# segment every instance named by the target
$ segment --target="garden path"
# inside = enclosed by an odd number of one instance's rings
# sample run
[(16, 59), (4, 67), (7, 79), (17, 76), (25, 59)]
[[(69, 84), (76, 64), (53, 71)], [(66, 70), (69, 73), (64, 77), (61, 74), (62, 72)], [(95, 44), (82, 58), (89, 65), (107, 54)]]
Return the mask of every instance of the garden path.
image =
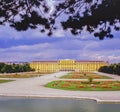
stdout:
[(120, 102), (120, 91), (100, 91), (102, 92), (94, 91), (89, 92), (87, 91), (75, 91), (61, 90), (48, 88), (44, 87), (45, 84), (49, 82), (54, 80), (58, 80), (60, 76), (62, 76), (66, 74), (68, 72), (57, 72), (59, 73), (55, 73), (42, 76), (38, 77), (31, 78), (25, 79), (18, 79), (15, 81), (7, 83), (0, 84), (0, 96), (9, 96), (26, 97), (45, 97), (56, 98), (54, 97), (61, 98), (72, 98), (89, 99), (93, 99), (99, 102)]

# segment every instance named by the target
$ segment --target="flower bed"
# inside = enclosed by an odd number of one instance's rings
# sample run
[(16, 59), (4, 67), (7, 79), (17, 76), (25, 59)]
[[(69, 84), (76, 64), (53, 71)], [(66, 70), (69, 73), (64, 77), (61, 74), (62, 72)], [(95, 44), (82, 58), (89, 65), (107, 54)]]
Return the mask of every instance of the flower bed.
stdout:
[(120, 89), (120, 82), (116, 81), (104, 81), (100, 82), (99, 80), (99, 82), (95, 81), (91, 83), (86, 81), (55, 81), (51, 82), (46, 85), (45, 86), (47, 87), (59, 89), (74, 90), (80, 90), (84, 91), (82, 90), (87, 91), (119, 91)]
[(86, 79), (90, 77), (94, 79), (110, 79), (112, 77), (109, 77), (101, 75), (94, 73), (85, 73), (75, 72), (71, 72), (73, 73), (69, 73), (66, 75), (61, 77), (61, 78), (70, 79)]

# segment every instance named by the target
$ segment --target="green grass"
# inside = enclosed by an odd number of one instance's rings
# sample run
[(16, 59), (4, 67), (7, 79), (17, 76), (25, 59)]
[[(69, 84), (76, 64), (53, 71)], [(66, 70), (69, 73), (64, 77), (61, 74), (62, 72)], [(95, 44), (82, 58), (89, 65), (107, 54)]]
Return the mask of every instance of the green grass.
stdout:
[(107, 76), (101, 75), (94, 73), (86, 73), (86, 75), (83, 74), (85, 73), (81, 73), (73, 72), (72, 73), (68, 73), (68, 74), (61, 77), (59, 78), (70, 79), (89, 79), (87, 78), (92, 77), (94, 79), (112, 79), (112, 78)]
[[(32, 77), (37, 77), (38, 75), (25, 75), (25, 74), (20, 74), (20, 75), (19, 74), (15, 74), (13, 75), (13, 74), (8, 74), (8, 75), (0, 75), (0, 78), (32, 78)], [(40, 75), (39, 76), (40, 76)]]
[(11, 74), (11, 73), (0, 75), (0, 78), (30, 78), (40, 76), (47, 74), (52, 74), (49, 72), (36, 72), (34, 73), (21, 73)]
[(0, 83), (5, 83), (13, 81), (14, 80), (0, 80)]
[(53, 81), (49, 83), (44, 86), (47, 87), (57, 89), (69, 90), (80, 91), (120, 91), (120, 82), (116, 81), (105, 81), (99, 82), (101, 81), (97, 82), (92, 82), (92, 83), (85, 81), (87, 82), (83, 81)]

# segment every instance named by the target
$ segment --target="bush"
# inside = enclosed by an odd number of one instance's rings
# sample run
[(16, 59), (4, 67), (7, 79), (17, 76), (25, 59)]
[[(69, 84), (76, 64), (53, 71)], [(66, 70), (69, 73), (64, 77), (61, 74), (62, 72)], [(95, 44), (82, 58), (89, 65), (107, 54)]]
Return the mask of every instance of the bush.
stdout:
[(91, 77), (88, 78), (89, 83), (92, 83), (93, 82), (93, 78)]
[(0, 73), (12, 73), (21, 72), (25, 72), (34, 71), (29, 65), (28, 63), (22, 64), (23, 65), (17, 64), (11, 64), (9, 65), (4, 63), (0, 63)]
[(108, 66), (104, 66), (99, 69), (98, 71), (101, 72), (107, 73), (120, 75), (120, 63), (116, 64), (112, 64)]

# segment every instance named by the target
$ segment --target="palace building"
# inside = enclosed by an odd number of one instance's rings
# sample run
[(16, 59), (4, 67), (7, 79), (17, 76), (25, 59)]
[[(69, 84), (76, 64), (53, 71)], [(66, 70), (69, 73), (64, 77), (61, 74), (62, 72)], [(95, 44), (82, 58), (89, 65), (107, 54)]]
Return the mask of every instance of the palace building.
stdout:
[(68, 59), (63, 59), (65, 60), (51, 61), (34, 61), (30, 63), (31, 68), (35, 69), (36, 72), (51, 72), (66, 71), (72, 71), (83, 72), (87, 72), (98, 71), (98, 70), (101, 66), (105, 66), (109, 64), (108, 63), (103, 61), (83, 61)]

